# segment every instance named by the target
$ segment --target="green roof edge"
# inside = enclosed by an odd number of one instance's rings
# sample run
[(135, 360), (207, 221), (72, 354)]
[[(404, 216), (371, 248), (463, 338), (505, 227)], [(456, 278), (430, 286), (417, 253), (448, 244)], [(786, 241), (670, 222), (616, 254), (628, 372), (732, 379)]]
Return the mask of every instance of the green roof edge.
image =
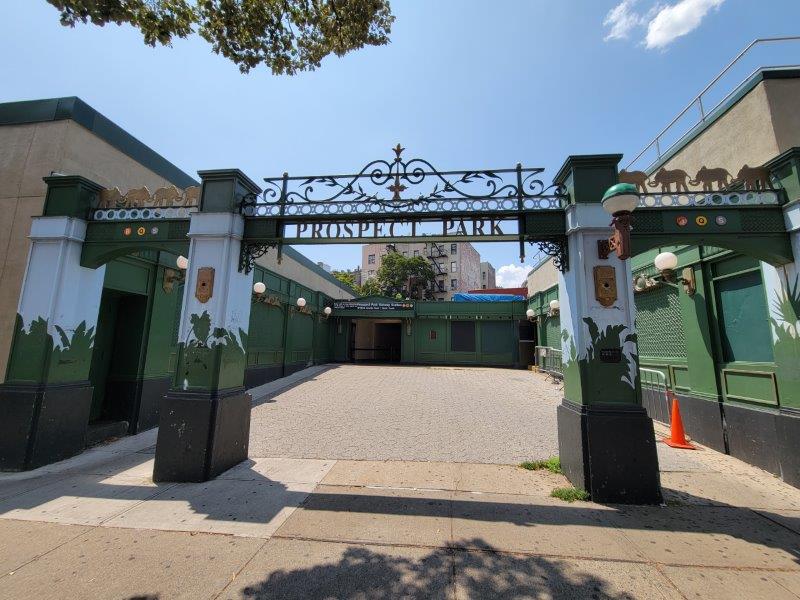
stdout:
[(38, 123), (65, 120), (71, 120), (79, 124), (115, 148), (180, 188), (199, 185), (199, 182), (172, 163), (90, 106), (78, 97), (67, 97), (0, 103), (0, 126)]

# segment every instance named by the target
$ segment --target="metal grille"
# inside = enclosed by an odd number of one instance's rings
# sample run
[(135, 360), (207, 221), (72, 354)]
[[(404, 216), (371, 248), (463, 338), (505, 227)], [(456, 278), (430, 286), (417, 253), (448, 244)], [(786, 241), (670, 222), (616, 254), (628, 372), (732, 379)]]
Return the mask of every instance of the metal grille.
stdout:
[(545, 323), (545, 345), (550, 346), (548, 347), (559, 349), (561, 348), (560, 333), (560, 317), (548, 317)]
[(676, 287), (664, 286), (634, 295), (637, 312), (636, 320), (639, 354), (641, 358), (686, 358), (686, 346), (682, 323), (682, 316), (679, 296)]

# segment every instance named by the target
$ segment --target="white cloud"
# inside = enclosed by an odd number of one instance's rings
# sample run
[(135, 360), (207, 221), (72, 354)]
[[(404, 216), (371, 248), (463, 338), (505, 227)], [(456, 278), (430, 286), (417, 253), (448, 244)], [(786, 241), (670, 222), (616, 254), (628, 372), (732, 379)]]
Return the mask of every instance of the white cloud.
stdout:
[(710, 10), (718, 8), (723, 4), (724, 0), (681, 0), (674, 4), (661, 8), (648, 24), (648, 29), (645, 41), (647, 49), (664, 48), (677, 38), (689, 33), (698, 27)]
[(605, 38), (606, 41), (616, 39), (624, 39), (628, 38), (632, 30), (644, 22), (642, 17), (631, 9), (638, 0), (622, 0), (622, 2), (610, 10), (606, 16), (603, 25), (610, 28), (608, 33)]
[(496, 282), (498, 287), (523, 287), (528, 273), (532, 267), (525, 265), (510, 264), (499, 267), (496, 272)]

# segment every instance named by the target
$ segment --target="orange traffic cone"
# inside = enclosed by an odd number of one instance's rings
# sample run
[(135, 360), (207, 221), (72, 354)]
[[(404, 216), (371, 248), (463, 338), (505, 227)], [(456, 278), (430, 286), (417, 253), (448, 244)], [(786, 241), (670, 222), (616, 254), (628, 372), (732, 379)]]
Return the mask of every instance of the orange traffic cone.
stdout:
[(671, 436), (662, 440), (671, 447), (686, 449), (697, 449), (695, 445), (690, 444), (686, 438), (679, 408), (678, 398), (672, 393), (671, 422)]

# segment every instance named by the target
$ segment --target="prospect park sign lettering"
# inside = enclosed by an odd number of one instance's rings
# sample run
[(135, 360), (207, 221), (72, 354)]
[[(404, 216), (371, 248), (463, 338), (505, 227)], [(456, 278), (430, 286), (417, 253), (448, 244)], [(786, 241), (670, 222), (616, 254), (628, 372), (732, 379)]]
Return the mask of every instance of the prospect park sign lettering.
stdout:
[(417, 239), (427, 237), (445, 240), (463, 238), (478, 239), (484, 237), (496, 240), (501, 239), (513, 240), (518, 238), (519, 230), (517, 218), (500, 216), (489, 218), (476, 217), (443, 218), (434, 220), (421, 218), (416, 218), (391, 221), (385, 217), (358, 221), (311, 221), (295, 222), (289, 221), (284, 224), (284, 239), (286, 243), (307, 243), (315, 241), (341, 240), (351, 242), (380, 240), (385, 241)]

